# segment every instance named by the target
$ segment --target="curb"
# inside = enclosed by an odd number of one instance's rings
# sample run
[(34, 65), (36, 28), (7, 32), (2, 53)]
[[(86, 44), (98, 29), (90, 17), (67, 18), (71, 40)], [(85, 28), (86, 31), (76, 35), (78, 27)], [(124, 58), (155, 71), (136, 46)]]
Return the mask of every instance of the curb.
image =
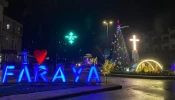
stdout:
[(136, 78), (149, 79), (156, 79), (169, 80), (175, 80), (175, 76), (153, 76), (139, 75), (116, 75), (118, 74), (114, 75), (116, 74), (112, 74), (109, 76), (116, 77), (121, 77), (132, 78)]
[(122, 89), (122, 86), (120, 85), (114, 85), (116, 86), (111, 86), (104, 88), (93, 90), (86, 91), (82, 92), (73, 93), (60, 96), (56, 97), (52, 97), (41, 99), (44, 100), (56, 100), (70, 98), (79, 96), (86, 95), (94, 93), (98, 93), (102, 92), (115, 90)]

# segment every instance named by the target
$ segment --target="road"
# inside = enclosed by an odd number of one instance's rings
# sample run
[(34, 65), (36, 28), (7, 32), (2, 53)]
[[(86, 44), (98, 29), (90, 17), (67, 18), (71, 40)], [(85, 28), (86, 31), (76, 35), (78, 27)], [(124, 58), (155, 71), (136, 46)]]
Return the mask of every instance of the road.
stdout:
[(79, 97), (71, 98), (66, 100), (175, 100), (175, 81), (173, 80), (160, 80), (146, 79), (128, 78), (113, 77), (109, 77), (108, 80), (109, 83), (112, 84), (119, 84), (123, 86), (123, 89), (119, 90), (112, 91), (100, 93), (92, 94)]

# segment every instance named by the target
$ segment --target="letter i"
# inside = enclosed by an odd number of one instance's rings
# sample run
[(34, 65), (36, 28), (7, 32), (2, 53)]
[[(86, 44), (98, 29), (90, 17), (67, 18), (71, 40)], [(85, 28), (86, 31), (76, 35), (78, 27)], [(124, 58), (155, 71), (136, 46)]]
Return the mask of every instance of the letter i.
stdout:
[(23, 57), (23, 63), (21, 64), (27, 64), (28, 63), (27, 60), (27, 54), (28, 54), (25, 50), (23, 53), (22, 51)]

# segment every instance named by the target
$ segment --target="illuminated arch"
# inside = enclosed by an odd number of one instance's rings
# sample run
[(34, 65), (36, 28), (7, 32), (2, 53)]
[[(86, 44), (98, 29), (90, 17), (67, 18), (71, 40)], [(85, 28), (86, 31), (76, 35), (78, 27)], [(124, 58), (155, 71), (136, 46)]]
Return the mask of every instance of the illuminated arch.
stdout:
[(146, 63), (148, 63), (152, 68), (154, 71), (154, 68), (152, 64), (147, 61)]
[(161, 70), (164, 68), (161, 66), (161, 64), (154, 60), (150, 59), (147, 59), (142, 61), (137, 65), (136, 70), (137, 71), (140, 65), (145, 62), (146, 63), (150, 64), (153, 69), (154, 69), (154, 68), (151, 63), (148, 62), (152, 62), (158, 65)]

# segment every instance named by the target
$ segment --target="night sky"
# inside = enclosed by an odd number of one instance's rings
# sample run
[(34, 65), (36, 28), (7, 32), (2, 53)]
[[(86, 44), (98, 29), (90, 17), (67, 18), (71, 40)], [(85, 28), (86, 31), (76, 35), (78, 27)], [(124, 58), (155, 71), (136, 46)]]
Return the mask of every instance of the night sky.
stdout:
[[(105, 27), (102, 23), (103, 20), (111, 20), (115, 21), (119, 18), (122, 25), (128, 25), (131, 27), (124, 30), (123, 33), (127, 39), (130, 34), (134, 32), (140, 33), (149, 31), (154, 30), (154, 20), (159, 17), (163, 15), (168, 16), (167, 19), (161, 19), (172, 23), (167, 23), (168, 27), (173, 26), (174, 19), (172, 19), (175, 10), (173, 0), (9, 0), (9, 7), (5, 9), (5, 14), (14, 19), (22, 23), (24, 27), (23, 34), (23, 49), (27, 49), (31, 51), (37, 49), (48, 49), (50, 55), (55, 55), (55, 51), (60, 53), (66, 48), (67, 54), (74, 56), (78, 54), (80, 56), (86, 53), (92, 53), (93, 49), (96, 45), (100, 46), (104, 42), (106, 33)], [(65, 46), (61, 43), (67, 43), (63, 37), (71, 31), (73, 31), (79, 37), (72, 46), (68, 45)], [(110, 27), (110, 34), (115, 33), (115, 24)], [(81, 49), (81, 53), (78, 53), (80, 49)]]

